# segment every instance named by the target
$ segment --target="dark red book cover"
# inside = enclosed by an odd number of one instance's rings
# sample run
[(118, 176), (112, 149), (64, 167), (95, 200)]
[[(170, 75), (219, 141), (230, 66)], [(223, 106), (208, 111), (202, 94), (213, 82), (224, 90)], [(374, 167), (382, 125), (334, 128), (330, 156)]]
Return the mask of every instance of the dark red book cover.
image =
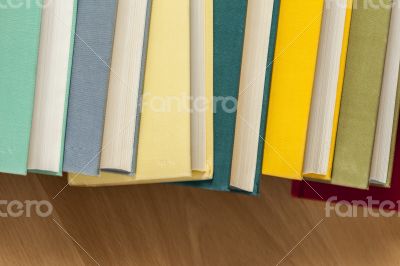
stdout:
[(392, 184), (390, 188), (370, 187), (370, 190), (361, 190), (337, 186), (315, 182), (305, 181), (294, 181), (292, 185), (292, 195), (295, 197), (317, 200), (336, 202), (342, 201), (343, 202), (353, 203), (357, 201), (363, 202), (367, 202), (369, 206), (376, 208), (382, 207), (386, 209), (398, 209), (397, 205), (400, 205), (400, 130), (398, 130), (395, 152), (393, 168)]

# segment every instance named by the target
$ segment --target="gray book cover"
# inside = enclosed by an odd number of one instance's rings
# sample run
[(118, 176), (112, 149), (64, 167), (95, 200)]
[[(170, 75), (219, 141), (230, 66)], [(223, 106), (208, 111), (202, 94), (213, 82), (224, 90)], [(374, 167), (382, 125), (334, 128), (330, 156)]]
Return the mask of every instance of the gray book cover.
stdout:
[(76, 30), (69, 101), (64, 157), (64, 171), (89, 175), (99, 175), (99, 164), (102, 141), (103, 127), (111, 60), (117, 5), (117, 0), (79, 0), (78, 5)]

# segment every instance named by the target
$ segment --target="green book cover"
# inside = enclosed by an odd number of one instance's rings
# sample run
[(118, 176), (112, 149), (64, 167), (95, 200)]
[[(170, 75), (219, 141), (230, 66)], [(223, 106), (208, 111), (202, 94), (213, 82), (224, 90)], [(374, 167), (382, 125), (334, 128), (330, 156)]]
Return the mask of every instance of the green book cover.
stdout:
[(390, 19), (391, 12), (390, 5), (393, 0), (360, 0), (354, 2), (345, 75), (335, 151), (332, 179), (332, 184), (343, 186), (364, 189), (368, 189), (370, 170), (380, 95)]
[[(226, 1), (214, 0), (214, 97), (225, 99), (238, 99), (238, 93), (243, 47), (245, 27), (247, 7), (247, 1), (238, 0)], [(231, 167), (236, 117), (236, 112), (227, 112), (222, 108), (221, 104), (217, 104), (214, 109), (214, 174), (212, 180), (192, 182), (188, 182), (183, 184), (200, 188), (219, 191), (232, 191), (255, 195), (259, 195), (259, 187), (261, 172), (262, 157), (264, 142), (260, 137), (259, 144), (254, 191), (250, 193), (232, 189), (230, 185)], [(265, 90), (263, 100), (263, 109), (260, 130), (261, 137), (265, 132), (267, 109), (269, 97), (269, 90), (271, 77), (275, 46), (277, 26), (280, 4), (280, 0), (275, 0), (272, 18), (268, 56), (267, 69), (265, 79)]]
[(65, 100), (63, 120), (62, 128), (61, 143), (61, 150), (59, 160), (60, 161), (59, 168), (57, 172), (43, 170), (37, 169), (28, 169), (28, 172), (48, 175), (61, 176), (63, 175), (63, 170), (64, 148), (65, 138), (66, 126), (68, 107), (71, 76), (72, 66), (73, 50), (75, 39), (76, 22), (77, 6), (77, 0), (74, 0), (73, 3), (72, 26), (71, 24), (71, 37), (69, 51), (69, 59), (67, 73), (67, 81), (65, 85)]
[[(33, 106), (39, 43), (41, 19), (41, 1), (35, 0), (28, 0), (23, 2), (23, 6), (17, 8), (13, 5), (5, 3), (7, 1), (1, 1), (3, 6), (0, 10), (0, 124), (0, 172), (25, 175), (27, 172), (27, 162)], [(25, 6), (29, 4), (29, 8)]]

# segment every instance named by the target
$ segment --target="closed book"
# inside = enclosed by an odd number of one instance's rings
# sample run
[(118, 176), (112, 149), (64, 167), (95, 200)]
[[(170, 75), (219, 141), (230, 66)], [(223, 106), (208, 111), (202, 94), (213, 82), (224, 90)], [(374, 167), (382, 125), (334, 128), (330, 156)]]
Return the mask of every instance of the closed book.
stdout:
[[(239, 94), (239, 85), (240, 81), (245, 30), (247, 9), (247, 3), (240, 1), (214, 1), (214, 95), (215, 99), (226, 99), (226, 101), (237, 101)], [(261, 171), (262, 151), (263, 143), (262, 138), (259, 139), (255, 172), (245, 177), (250, 179), (249, 187), (238, 187), (232, 179), (232, 160), (234, 141), (235, 127), (237, 116), (235, 111), (223, 109), (223, 105), (216, 103), (214, 117), (214, 164), (215, 168), (212, 180), (187, 183), (187, 185), (199, 188), (221, 191), (231, 191), (249, 193), (255, 195), (259, 193), (259, 186)], [(262, 134), (265, 132), (266, 112), (274, 52), (280, 1), (274, 1), (272, 17), (270, 19), (271, 28), (266, 30), (270, 31), (268, 52), (262, 101), (262, 108), (261, 117), (259, 128), (251, 128), (258, 134)], [(261, 18), (256, 18), (255, 22), (264, 20)], [(268, 14), (262, 13), (268, 17)]]
[(147, 52), (148, 22), (150, 18), (150, 13), (151, 1), (135, 0), (120, 0), (118, 4), (115, 33), (114, 38), (110, 78), (107, 99), (100, 165), (100, 168), (105, 171), (126, 173), (132, 175), (136, 173), (137, 141), (136, 137), (139, 132), (139, 118), (143, 87), (144, 65), (145, 65)]
[(230, 188), (251, 193), (256, 193), (259, 185), (259, 180), (261, 173), (262, 154), (259, 153), (264, 145), (263, 132), (265, 132), (266, 116), (270, 84), (269, 80), (271, 72), (274, 50), (276, 31), (276, 23), (277, 13), (274, 15), (273, 11), (279, 9), (279, 1), (269, 0), (257, 0), (248, 2), (243, 50), (236, 119), (230, 181)]
[[(69, 174), (69, 184), (75, 186), (105, 186), (184, 181), (191, 180), (203, 180), (212, 178), (213, 167), (212, 162), (212, 104), (207, 106), (206, 122), (207, 156), (206, 160), (208, 167), (203, 171), (192, 171), (191, 161), (190, 112), (190, 16), (189, 1), (182, 2), (177, 0), (166, 2), (159, 0), (153, 0), (151, 14), (152, 18), (150, 22), (148, 51), (145, 71), (141, 123), (139, 135), (136, 175), (125, 175), (103, 171), (99, 177)], [(205, 32), (199, 34), (205, 34), (206, 65), (206, 88), (207, 102), (212, 103), (212, 50), (213, 45), (212, 16), (212, 0), (207, 0), (204, 5), (206, 17), (206, 23)], [(157, 105), (163, 100), (168, 108), (168, 103), (174, 103), (171, 109), (162, 109), (166, 106)]]
[(316, 65), (324, 2), (323, 0), (312, 0), (308, 1), (294, 0), (292, 1), (282, 1), (280, 9), (273, 71), (271, 85), (270, 100), (268, 110), (267, 126), (265, 136), (265, 146), (262, 173), (266, 175), (294, 179), (301, 179), (303, 166), (310, 108)]
[(12, 8), (12, 6), (0, 9), (0, 121), (0, 172), (24, 175), (27, 173), (27, 166), (33, 107), (39, 44), (42, 6), (42, 1), (25, 1), (31, 6), (28, 8)]
[(80, 173), (90, 175), (99, 175), (100, 156), (104, 122), (105, 107), (111, 66), (111, 57), (115, 23), (117, 4), (117, 0), (106, 0), (102, 1), (92, 0), (78, 0), (76, 31), (72, 69), (67, 122), (64, 157), (64, 164), (63, 168), (64, 172)]
[(354, 1), (345, 74), (339, 119), (331, 184), (358, 188), (367, 189), (369, 184), (370, 169), (373, 149), (380, 94), (381, 90), (391, 10), (390, 8), (391, 0), (385, 0), (382, 5), (380, 0), (372, 1), (378, 8), (364, 8), (368, 0)]
[(398, 6), (400, 2), (399, 0), (394, 0), (392, 9), (385, 63), (380, 99), (377, 123), (374, 144), (370, 175), (370, 185), (375, 185), (389, 187), (391, 183), (391, 174), (393, 166), (393, 157), (396, 140), (397, 127), (399, 114), (400, 102), (400, 90), (398, 82), (399, 78), (400, 56), (400, 10)]
[(352, 10), (352, 0), (325, 0), (323, 21), (318, 53), (318, 58), (314, 82), (313, 92), (307, 136), (307, 140), (303, 170), (303, 177), (321, 180), (330, 180), (332, 175), (333, 162), (341, 99), (346, 62)]
[(61, 176), (63, 167), (64, 143), (68, 101), (70, 82), (71, 66), (75, 33), (76, 11), (76, 0), (55, 1), (45, 0), (46, 8), (43, 9), (37, 74), (36, 83), (35, 98), (30, 141), (28, 165), (29, 171)]

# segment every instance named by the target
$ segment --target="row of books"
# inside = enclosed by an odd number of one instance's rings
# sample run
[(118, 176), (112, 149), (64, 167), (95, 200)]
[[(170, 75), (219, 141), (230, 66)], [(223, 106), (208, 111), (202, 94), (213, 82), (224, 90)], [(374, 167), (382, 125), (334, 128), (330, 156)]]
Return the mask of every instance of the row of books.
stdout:
[(400, 8), (397, 0), (291, 0), (218, 1), (208, 0), (62, 0), (34, 0), (29, 8), (10, 8), (0, 10), (0, 81), (0, 172), (24, 175), (30, 172), (61, 176), (66, 171), (71, 186), (107, 186), (151, 183), (178, 182), (202, 188), (258, 194), (261, 174), (297, 180), (303, 179), (360, 189), (368, 189), (370, 184), (390, 188), (400, 103), (398, 84), (400, 60)]

